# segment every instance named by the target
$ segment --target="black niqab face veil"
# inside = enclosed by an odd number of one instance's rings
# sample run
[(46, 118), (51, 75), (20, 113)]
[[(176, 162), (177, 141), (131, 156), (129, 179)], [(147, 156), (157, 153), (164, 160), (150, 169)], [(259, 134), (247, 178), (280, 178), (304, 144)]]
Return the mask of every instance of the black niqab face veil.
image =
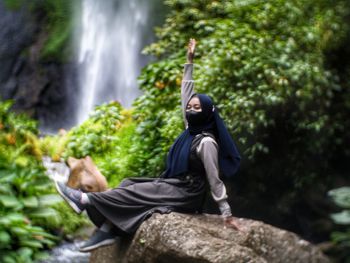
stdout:
[(232, 177), (237, 172), (241, 158), (235, 145), (223, 121), (216, 110), (210, 97), (204, 94), (193, 94), (198, 97), (200, 101), (202, 110), (201, 112), (186, 112), (186, 116), (188, 123), (188, 128), (176, 139), (169, 152), (167, 160), (167, 169), (162, 175), (162, 177), (174, 177), (186, 173), (188, 168), (188, 162), (192, 140), (196, 135), (201, 133), (204, 131), (208, 131), (214, 133), (219, 147), (219, 165), (221, 173), (226, 177)]

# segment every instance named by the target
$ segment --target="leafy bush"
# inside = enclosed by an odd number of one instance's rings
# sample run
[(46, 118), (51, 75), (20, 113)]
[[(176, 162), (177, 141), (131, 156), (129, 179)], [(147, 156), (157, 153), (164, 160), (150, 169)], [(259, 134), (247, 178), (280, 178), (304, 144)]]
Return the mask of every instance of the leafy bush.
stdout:
[(64, 154), (65, 157), (72, 156), (80, 158), (90, 155), (108, 152), (112, 150), (116, 143), (116, 137), (113, 136), (119, 127), (122, 119), (120, 112), (121, 110), (121, 105), (117, 102), (113, 102), (97, 106), (90, 116), (89, 119), (79, 126), (71, 130), (68, 135), (70, 140), (67, 143), (67, 148)]
[(131, 151), (134, 160), (131, 169), (136, 176), (158, 176), (164, 168), (165, 160), (165, 155), (174, 139), (178, 136), (182, 129), (181, 111), (180, 104), (180, 89), (182, 74), (182, 59), (172, 55), (170, 58), (148, 66), (143, 70), (139, 79), (140, 87), (145, 93), (134, 102), (135, 111), (134, 116), (137, 123), (135, 138), (131, 147)]
[(115, 134), (115, 144), (110, 151), (103, 154), (93, 156), (95, 161), (102, 173), (108, 178), (109, 184), (112, 187), (118, 185), (122, 179), (135, 175), (130, 167), (133, 163), (134, 156), (131, 152), (131, 148), (130, 147), (133, 143), (135, 139), (135, 134), (136, 124), (132, 117), (132, 111), (124, 110), (120, 112), (123, 117), (120, 127)]
[[(332, 214), (331, 216), (334, 222), (338, 224), (350, 226), (350, 187), (342, 187), (329, 191), (329, 194), (332, 198), (335, 203), (340, 207), (344, 209), (343, 211), (336, 213)], [(332, 233), (332, 240), (344, 251), (342, 251), (345, 262), (350, 262), (350, 252), (349, 254), (350, 246), (350, 228), (346, 228), (348, 229), (342, 232), (338, 231)]]
[[(281, 150), (279, 142), (283, 143), (288, 151), (285, 155), (284, 167), (294, 167), (284, 171), (285, 175), (289, 174), (298, 185), (302, 184), (306, 174), (315, 174), (314, 166), (310, 165), (312, 169), (306, 172), (304, 162), (321, 155), (326, 156), (329, 149), (329, 142), (336, 132), (337, 128), (330, 115), (330, 109), (334, 96), (342, 89), (337, 82), (337, 77), (324, 66), (324, 52), (338, 43), (343, 39), (346, 28), (342, 21), (349, 9), (345, 7), (345, 1), (337, 1), (337, 5), (326, 1), (252, 1), (239, 3), (235, 1), (188, 1), (170, 0), (165, 2), (173, 9), (163, 27), (158, 30), (159, 41), (144, 50), (147, 53), (170, 58), (148, 66), (141, 76), (141, 86), (145, 92), (142, 102), (135, 104), (137, 110), (142, 111), (146, 108), (157, 109), (156, 116), (149, 115), (147, 122), (161, 118), (158, 112), (163, 106), (160, 102), (167, 95), (177, 91), (167, 85), (159, 91), (156, 84), (164, 78), (180, 78), (179, 67), (184, 57), (184, 47), (190, 36), (199, 38), (195, 76), (198, 91), (207, 93), (217, 100), (218, 107), (234, 137), (238, 140), (239, 146), (245, 158), (252, 160), (260, 155), (273, 154)], [(173, 109), (177, 106), (178, 100), (167, 100), (167, 109)], [(170, 59), (178, 63), (169, 63)], [(338, 138), (340, 144), (343, 138)], [(164, 125), (159, 121), (158, 126)]]
[[(319, 201), (333, 181), (334, 175), (341, 177), (350, 156), (349, 150), (344, 146), (350, 137), (350, 122), (348, 117), (350, 93), (349, 84), (349, 63), (344, 59), (340, 61), (342, 54), (347, 54), (350, 31), (346, 20), (350, 13), (349, 1), (333, 1), (287, 1), (283, 0), (263, 1), (249, 1), (167, 0), (170, 11), (163, 26), (157, 29), (158, 41), (145, 48), (144, 53), (158, 56), (158, 61), (145, 67), (139, 79), (144, 94), (134, 102), (137, 126), (131, 153), (133, 158), (132, 173), (144, 176), (156, 176), (164, 167), (165, 155), (173, 140), (183, 128), (181, 118), (179, 90), (187, 42), (191, 36), (199, 40), (196, 52), (194, 78), (196, 82), (196, 90), (212, 96), (242, 155), (241, 169), (237, 179), (239, 186), (239, 193), (254, 208), (249, 216), (270, 217), (271, 221), (283, 224), (286, 218), (294, 218), (291, 228), (296, 231), (306, 231), (309, 238), (315, 232), (322, 233), (318, 224), (314, 223), (315, 229), (306, 229), (302, 226), (297, 209), (308, 211), (314, 200)], [(317, 222), (322, 212), (314, 212), (309, 220)]]
[(62, 134), (54, 135), (48, 135), (40, 138), (39, 141), (39, 146), (43, 154), (44, 155), (49, 156), (53, 162), (60, 162), (62, 159), (63, 154), (66, 149), (66, 146), (68, 141), (68, 137), (66, 134), (66, 132), (62, 132)]
[(132, 112), (122, 108), (118, 102), (111, 102), (97, 106), (86, 121), (79, 126), (74, 128), (67, 133), (67, 135), (60, 139), (55, 139), (63, 142), (60, 149), (63, 149), (62, 154), (56, 151), (53, 155), (66, 159), (70, 156), (77, 158), (81, 158), (88, 155), (92, 157), (102, 174), (107, 177), (109, 184), (113, 186), (118, 184), (124, 177), (130, 176), (129, 164), (133, 161), (129, 160), (130, 154), (130, 147), (135, 140), (134, 136), (135, 132), (135, 122), (131, 119)]
[(92, 222), (85, 216), (79, 215), (72, 211), (71, 207), (64, 202), (53, 204), (52, 208), (56, 210), (58, 214), (58, 216), (55, 221), (46, 222), (40, 221), (35, 221), (39, 225), (44, 225), (49, 223), (51, 229), (58, 229), (59, 231), (60, 237), (66, 237), (69, 239), (73, 239), (80, 230), (85, 227), (92, 227)]
[(50, 247), (56, 243), (57, 238), (47, 232), (46, 228), (49, 224), (43, 224), (39, 227), (34, 220), (40, 220), (48, 222), (54, 220), (58, 216), (56, 211), (49, 206), (58, 201), (52, 193), (52, 184), (46, 175), (44, 169), (41, 164), (41, 153), (37, 137), (36, 123), (22, 115), (17, 115), (9, 111), (13, 102), (0, 102), (0, 256), (0, 262), (28, 262), (42, 255), (40, 250)]
[(145, 48), (144, 53), (158, 56), (158, 61), (145, 67), (139, 78), (140, 87), (145, 93), (135, 101), (132, 116), (115, 105), (102, 105), (97, 118), (92, 116), (85, 123), (68, 133), (67, 146), (63, 153), (64, 158), (69, 156), (82, 157), (90, 154), (113, 186), (126, 176), (157, 176), (164, 168), (165, 155), (173, 141), (183, 128), (180, 105), (180, 85), (187, 41), (191, 36), (198, 39), (195, 70), (196, 90), (212, 96), (241, 152), (242, 164), (239, 194), (244, 195), (256, 209), (249, 210), (275, 216), (281, 222), (292, 217), (298, 222), (297, 206), (307, 209), (313, 201), (313, 188), (319, 198), (332, 183), (332, 175), (342, 176), (339, 162), (349, 160), (350, 151), (343, 146), (350, 138), (350, 122), (347, 115), (350, 107), (349, 66), (344, 59), (342, 72), (337, 64), (342, 49), (349, 50), (346, 46), (350, 30), (346, 19), (350, 12), (349, 2), (344, 0), (332, 1), (328, 0), (294, 1), (279, 0), (267, 1), (255, 0), (251, 1), (167, 0), (170, 11), (164, 25), (157, 29), (158, 41)]
[[(339, 224), (350, 225), (350, 187), (343, 187), (329, 191), (329, 194), (332, 198), (335, 203), (340, 207), (346, 209), (342, 211), (343, 212), (333, 214), (332, 217), (335, 223)], [(350, 240), (350, 235), (349, 237), (349, 242)], [(347, 244), (350, 246), (350, 243)]]

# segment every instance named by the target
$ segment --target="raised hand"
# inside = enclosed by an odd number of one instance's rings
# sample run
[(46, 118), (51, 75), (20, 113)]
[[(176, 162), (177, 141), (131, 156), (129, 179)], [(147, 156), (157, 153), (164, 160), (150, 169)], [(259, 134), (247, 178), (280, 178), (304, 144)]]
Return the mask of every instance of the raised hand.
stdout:
[(187, 63), (193, 63), (193, 61), (195, 50), (196, 44), (196, 40), (192, 38), (191, 37), (188, 44), (187, 55)]

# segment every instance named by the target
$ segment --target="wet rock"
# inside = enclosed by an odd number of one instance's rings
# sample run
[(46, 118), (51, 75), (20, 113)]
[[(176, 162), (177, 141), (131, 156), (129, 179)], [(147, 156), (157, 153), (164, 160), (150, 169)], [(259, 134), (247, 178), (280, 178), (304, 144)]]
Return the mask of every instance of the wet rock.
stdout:
[[(114, 257), (112, 261), (103, 262), (144, 263), (158, 262), (156, 263), (189, 262), (204, 263), (233, 262), (237, 263), (241, 262), (298, 263), (326, 263), (330, 262), (317, 247), (302, 239), (295, 234), (272, 226), (259, 221), (244, 219), (238, 221), (243, 231), (239, 231), (223, 226), (220, 216), (190, 215), (175, 213), (165, 215), (155, 214), (141, 225), (130, 243), (126, 247), (119, 249), (118, 258)], [(98, 249), (92, 252), (90, 260), (91, 263), (100, 262), (99, 259), (105, 257), (109, 248), (113, 254), (119, 248), (115, 245), (107, 247)]]

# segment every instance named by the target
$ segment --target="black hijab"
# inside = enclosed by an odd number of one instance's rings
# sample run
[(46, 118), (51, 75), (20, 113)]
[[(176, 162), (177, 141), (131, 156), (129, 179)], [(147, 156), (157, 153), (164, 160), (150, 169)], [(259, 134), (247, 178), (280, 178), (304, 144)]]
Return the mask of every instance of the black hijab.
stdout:
[(216, 110), (210, 97), (204, 94), (195, 94), (191, 97), (196, 96), (200, 99), (202, 111), (195, 114), (196, 116), (185, 114), (188, 121), (188, 127), (175, 141), (168, 154), (166, 171), (162, 175), (162, 177), (174, 177), (187, 172), (188, 168), (188, 161), (193, 138), (204, 131), (211, 132), (215, 135), (219, 148), (219, 164), (220, 170), (225, 177), (232, 177), (238, 170), (241, 157), (223, 121)]

